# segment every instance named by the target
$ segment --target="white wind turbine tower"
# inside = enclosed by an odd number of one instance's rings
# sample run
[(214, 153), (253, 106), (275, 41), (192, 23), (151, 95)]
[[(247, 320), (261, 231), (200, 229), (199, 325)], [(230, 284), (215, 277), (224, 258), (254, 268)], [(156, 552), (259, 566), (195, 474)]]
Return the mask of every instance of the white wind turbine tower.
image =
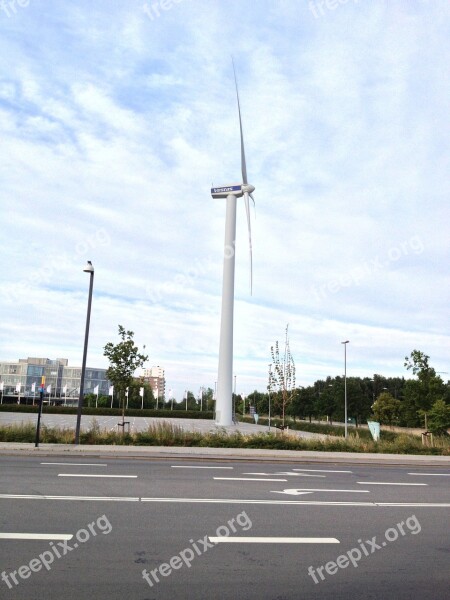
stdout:
[(249, 196), (254, 201), (252, 193), (256, 188), (248, 183), (244, 146), (242, 123), (238, 90), (236, 75), (233, 62), (233, 67), (238, 108), (240, 132), (242, 184), (237, 184), (211, 189), (212, 198), (226, 198), (226, 216), (224, 254), (223, 281), (221, 321), (216, 408), (216, 425), (231, 426), (233, 417), (232, 402), (233, 356), (233, 327), (234, 305), (235, 252), (236, 218), (237, 198), (244, 197), (247, 219), (249, 239), (250, 259), (250, 290), (252, 294), (252, 247), (249, 202)]

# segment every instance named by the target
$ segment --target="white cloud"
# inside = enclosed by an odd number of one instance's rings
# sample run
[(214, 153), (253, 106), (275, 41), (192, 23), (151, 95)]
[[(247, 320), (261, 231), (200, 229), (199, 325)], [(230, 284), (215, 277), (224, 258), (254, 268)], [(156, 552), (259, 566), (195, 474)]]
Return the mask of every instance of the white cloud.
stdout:
[(235, 326), (235, 369), (242, 392), (265, 388), (271, 343), (283, 337), (285, 324), (290, 322), (291, 344), (301, 384), (342, 370), (342, 339), (351, 339), (349, 370), (355, 374), (404, 374), (403, 357), (416, 347), (430, 354), (437, 370), (444, 370), (449, 355), (448, 320), (448, 157), (446, 51), (449, 44), (443, 24), (449, 20), (448, 11), (437, 5), (346, 3), (316, 19), (306, 5), (270, 1), (254, 4), (185, 1), (151, 21), (142, 10), (142, 3), (49, 4), (45, 13), (33, 5), (0, 23), (4, 30), (0, 50), (9, 59), (0, 66), (0, 128), (2, 223), (0, 293), (0, 357), (7, 360), (30, 355), (68, 358), (77, 365), (81, 360), (88, 281), (81, 268), (88, 258), (96, 267), (89, 363), (104, 366), (103, 346), (116, 337), (118, 322), (135, 331), (138, 344), (146, 344), (151, 363), (164, 365), (170, 386), (181, 391), (214, 384), (217, 368), (225, 204), (209, 197), (209, 185), (240, 180), (239, 137), (230, 54), (234, 55), (238, 74), (249, 177), (256, 187), (256, 221), (253, 217), (254, 297), (249, 297), (248, 248), (244, 203), (238, 202)]

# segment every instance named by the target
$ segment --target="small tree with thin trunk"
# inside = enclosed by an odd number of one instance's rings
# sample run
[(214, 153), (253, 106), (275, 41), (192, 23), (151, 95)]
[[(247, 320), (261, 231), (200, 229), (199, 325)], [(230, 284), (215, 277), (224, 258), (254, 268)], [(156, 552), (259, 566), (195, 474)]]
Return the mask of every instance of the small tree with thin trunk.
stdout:
[(281, 406), (282, 426), (285, 427), (285, 418), (286, 408), (292, 400), (295, 390), (295, 364), (290, 350), (290, 346), (288, 334), (288, 324), (285, 331), (285, 344), (283, 353), (280, 357), (279, 341), (276, 341), (275, 346), (271, 346), (271, 351), (272, 363), (269, 368), (269, 382), (268, 386), (269, 392), (272, 390), (276, 391), (281, 400)]
[[(104, 355), (108, 358), (110, 365), (106, 373), (106, 377), (112, 382), (120, 404), (122, 401), (122, 425), (124, 433), (125, 408), (126, 397), (125, 395), (126, 389), (132, 385), (135, 371), (143, 365), (148, 360), (148, 356), (141, 354), (133, 339), (134, 332), (125, 330), (123, 326), (119, 325), (118, 330), (119, 336), (122, 340), (117, 344), (107, 343), (104, 348)], [(143, 349), (146, 349), (144, 344)]]

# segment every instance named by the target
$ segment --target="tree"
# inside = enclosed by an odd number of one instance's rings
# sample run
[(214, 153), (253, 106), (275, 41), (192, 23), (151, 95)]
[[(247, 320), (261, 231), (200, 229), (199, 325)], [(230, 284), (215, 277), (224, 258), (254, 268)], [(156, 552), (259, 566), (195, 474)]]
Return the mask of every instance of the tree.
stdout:
[(255, 409), (256, 413), (261, 414), (268, 414), (268, 396), (265, 394), (254, 390), (254, 392), (250, 393), (247, 398), (248, 407), (253, 406)]
[[(273, 390), (278, 391), (281, 402), (281, 407), (282, 425), (285, 426), (285, 415), (287, 406), (292, 400), (295, 388), (295, 364), (291, 354), (288, 333), (288, 324), (285, 331), (285, 345), (283, 354), (280, 358), (279, 345), (278, 340), (271, 348), (272, 363), (269, 372), (269, 382), (268, 386), (269, 394)], [(278, 395), (274, 398), (278, 399)]]
[[(199, 409), (197, 401), (193, 392), (191, 391), (187, 391), (187, 402), (188, 410), (195, 410)], [(184, 396), (185, 400), (184, 401), (186, 407), (186, 396)]]
[(373, 405), (373, 412), (375, 419), (382, 424), (386, 424), (391, 426), (398, 423), (401, 411), (401, 402), (393, 397), (389, 392), (382, 392)]
[(84, 395), (84, 403), (89, 409), (91, 406), (95, 406), (96, 395), (92, 393), (88, 393)]
[(108, 396), (103, 395), (99, 395), (97, 402), (97, 406), (100, 407), (108, 407), (110, 404), (110, 400)]
[(447, 429), (450, 428), (450, 406), (446, 404), (443, 399), (438, 399), (432, 406), (428, 414), (428, 421), (427, 425), (429, 430), (436, 434), (447, 434)]
[(118, 344), (107, 343), (104, 348), (104, 355), (108, 358), (110, 365), (106, 373), (106, 377), (113, 383), (114, 387), (115, 393), (119, 399), (119, 407), (122, 400), (122, 423), (124, 422), (125, 414), (125, 395), (126, 389), (132, 387), (134, 372), (139, 368), (148, 360), (148, 356), (141, 354), (133, 339), (134, 332), (125, 330), (119, 323), (118, 328), (118, 333), (121, 340)]
[(210, 387), (206, 388), (204, 388), (203, 399), (203, 403), (206, 408), (206, 410), (214, 410), (214, 390)]
[(333, 415), (336, 410), (336, 406), (335, 395), (338, 394), (337, 386), (330, 383), (331, 378), (327, 379), (327, 381), (325, 385), (319, 393), (315, 405), (317, 412), (320, 417), (326, 416), (332, 424)]
[(300, 416), (308, 417), (310, 423), (312, 420), (312, 416), (314, 413), (315, 391), (314, 386), (309, 386), (302, 390), (301, 389), (300, 400)]
[[(134, 408), (139, 409), (143, 407), (146, 408), (152, 408), (154, 403), (154, 398), (153, 391), (150, 384), (145, 382), (143, 378), (133, 378), (132, 383), (128, 387), (128, 408)], [(142, 398), (140, 394), (140, 390), (142, 387), (144, 390), (144, 397)]]
[[(357, 426), (364, 421), (370, 416), (372, 401), (368, 398), (363, 381), (358, 377), (349, 377), (347, 381), (348, 409), (349, 414), (355, 419), (355, 425)], [(342, 391), (342, 398), (344, 394), (344, 391)]]
[(436, 401), (445, 397), (446, 391), (446, 387), (440, 376), (437, 375), (435, 370), (429, 364), (429, 356), (418, 350), (412, 350), (410, 357), (406, 356), (404, 366), (414, 374), (418, 379), (406, 381), (404, 389), (404, 403), (402, 407), (403, 415), (406, 425), (412, 426), (416, 426), (421, 424), (420, 414), (426, 416), (432, 406)]

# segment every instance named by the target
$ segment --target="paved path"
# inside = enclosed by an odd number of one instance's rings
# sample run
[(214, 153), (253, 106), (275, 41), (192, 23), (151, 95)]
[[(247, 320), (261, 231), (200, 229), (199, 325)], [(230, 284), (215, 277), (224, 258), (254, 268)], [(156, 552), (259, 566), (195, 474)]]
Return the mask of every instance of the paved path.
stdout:
[[(152, 424), (166, 422), (182, 428), (187, 431), (198, 431), (204, 433), (216, 431), (226, 431), (232, 433), (237, 431), (243, 434), (251, 434), (270, 431), (268, 426), (258, 425), (241, 422), (226, 428), (216, 426), (212, 420), (200, 419), (195, 419), (148, 417), (126, 417), (126, 421), (130, 421), (130, 432), (144, 431)], [(81, 429), (85, 431), (91, 428), (95, 420), (102, 430), (119, 430), (117, 425), (122, 419), (116, 416), (89, 416), (82, 416), (81, 423)], [(75, 429), (76, 421), (76, 415), (56, 414), (47, 414), (43, 412), (40, 424), (51, 427)], [(0, 412), (0, 425), (5, 425), (23, 423), (37, 423), (37, 414), (29, 413)], [(292, 434), (305, 439), (325, 439), (331, 437), (323, 434), (289, 430)], [(270, 427), (273, 432), (280, 431), (275, 428)]]

